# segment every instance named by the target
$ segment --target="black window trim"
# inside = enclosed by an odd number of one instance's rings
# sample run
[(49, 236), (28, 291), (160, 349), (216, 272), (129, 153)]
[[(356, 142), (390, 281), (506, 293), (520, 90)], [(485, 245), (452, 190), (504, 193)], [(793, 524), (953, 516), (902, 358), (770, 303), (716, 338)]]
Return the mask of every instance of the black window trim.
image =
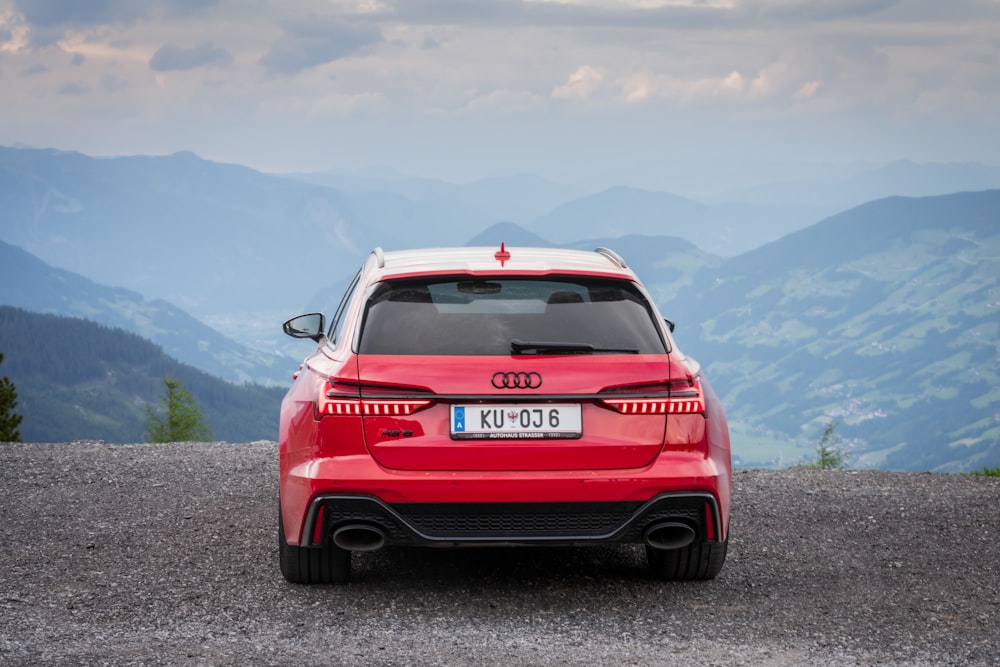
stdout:
[(360, 269), (351, 281), (335, 311), (330, 323), (327, 334), (327, 343), (335, 349), (339, 342), (336, 337), (340, 323), (346, 312), (348, 306), (356, 290), (362, 272)]

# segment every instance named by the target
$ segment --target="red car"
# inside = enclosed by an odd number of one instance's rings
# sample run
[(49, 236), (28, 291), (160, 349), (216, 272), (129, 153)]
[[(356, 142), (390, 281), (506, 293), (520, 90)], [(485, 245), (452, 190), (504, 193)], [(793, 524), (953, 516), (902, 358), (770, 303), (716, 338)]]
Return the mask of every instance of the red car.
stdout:
[(280, 419), (280, 568), (286, 580), (297, 583), (335, 583), (349, 578), (352, 552), (392, 546), (531, 545), (644, 544), (653, 576), (675, 580), (713, 578), (723, 566), (727, 551), (731, 490), (731, 460), (728, 428), (723, 409), (694, 359), (684, 356), (672, 338), (673, 325), (659, 315), (648, 293), (620, 256), (607, 249), (588, 251), (502, 247), (499, 251), (482, 247), (372, 252), (352, 282), (328, 326), (322, 313), (303, 314), (284, 323), (287, 335), (315, 340), (319, 347), (303, 362), (282, 404)]

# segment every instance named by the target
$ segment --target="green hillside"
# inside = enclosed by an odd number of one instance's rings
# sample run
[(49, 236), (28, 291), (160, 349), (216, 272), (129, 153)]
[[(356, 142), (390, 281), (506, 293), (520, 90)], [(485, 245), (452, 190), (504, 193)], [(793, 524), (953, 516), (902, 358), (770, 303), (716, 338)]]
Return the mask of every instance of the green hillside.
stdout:
[(733, 424), (735, 454), (744, 465), (789, 465), (807, 455), (828, 420), (840, 420), (839, 432), (853, 449), (855, 465), (907, 470), (968, 470), (1000, 462), (1000, 190), (915, 199), (891, 198), (863, 205), (700, 273), (698, 279), (661, 307), (679, 322), (678, 336), (685, 350), (704, 362)]
[[(287, 380), (288, 358), (251, 349), (226, 337), (175, 306), (163, 300), (150, 301), (130, 290), (97, 284), (79, 275), (50, 266), (24, 250), (0, 241), (0, 304), (40, 312), (72, 317), (81, 317), (111, 327), (122, 328), (157, 343), (173, 358), (229, 381), (279, 384)], [(243, 330), (235, 327), (234, 335)]]
[(0, 305), (0, 350), (5, 355), (1, 372), (10, 378), (19, 393), (16, 412), (24, 417), (19, 429), (24, 441), (59, 442), (88, 439), (115, 442), (141, 442), (145, 440), (146, 405), (156, 405), (165, 390), (163, 380), (168, 375), (178, 378), (197, 400), (216, 440), (243, 442), (277, 438), (278, 412), (285, 388), (250, 385), (234, 385), (180, 363), (164, 354), (160, 347), (136, 335), (81, 319), (34, 313)]

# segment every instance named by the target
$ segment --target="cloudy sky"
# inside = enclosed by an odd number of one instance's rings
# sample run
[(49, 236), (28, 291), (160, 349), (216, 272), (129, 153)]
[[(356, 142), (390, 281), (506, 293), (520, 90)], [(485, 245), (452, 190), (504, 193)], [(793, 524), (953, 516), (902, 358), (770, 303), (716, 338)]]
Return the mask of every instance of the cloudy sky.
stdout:
[(244, 164), (268, 171), (386, 168), (464, 182), (486, 176), (531, 172), (566, 183), (607, 180), (688, 193), (794, 176), (819, 167), (895, 160), (1000, 162), (1000, 0), (390, 0), (0, 0), (0, 145), (51, 147), (96, 155), (163, 154), (189, 149), (208, 159)]

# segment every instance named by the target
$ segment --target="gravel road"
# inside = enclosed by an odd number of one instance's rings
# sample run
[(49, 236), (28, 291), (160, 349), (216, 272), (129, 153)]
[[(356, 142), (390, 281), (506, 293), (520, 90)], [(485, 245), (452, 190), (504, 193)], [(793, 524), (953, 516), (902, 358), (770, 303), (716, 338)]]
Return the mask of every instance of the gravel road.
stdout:
[(648, 579), (639, 547), (554, 548), (391, 549), (355, 556), (355, 573), (349, 585), (308, 587), (287, 584), (278, 572), (276, 538), (277, 478), (276, 443), (129, 445), (83, 442), (64, 444), (0, 444), (0, 664), (384, 665), (579, 664), (638, 665), (995, 665), (1000, 659), (1000, 479), (973, 476), (805, 470), (740, 470), (735, 477), (733, 528), (728, 562), (716, 581), (667, 584)]

